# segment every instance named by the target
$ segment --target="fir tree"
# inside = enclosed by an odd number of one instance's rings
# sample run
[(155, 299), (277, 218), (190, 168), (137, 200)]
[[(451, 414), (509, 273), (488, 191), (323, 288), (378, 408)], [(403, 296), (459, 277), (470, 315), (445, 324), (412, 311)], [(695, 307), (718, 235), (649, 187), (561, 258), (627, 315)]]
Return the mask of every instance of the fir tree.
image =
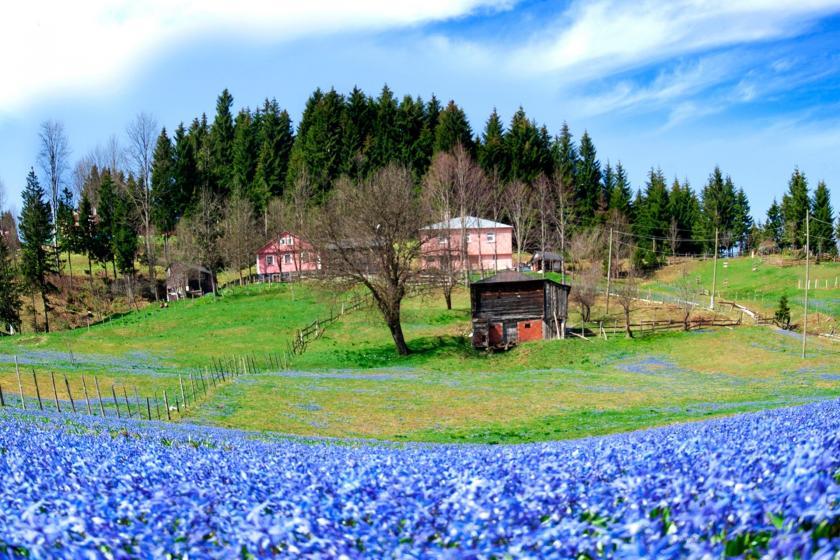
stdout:
[[(164, 160), (171, 164), (171, 181), (172, 195), (167, 197), (171, 205), (166, 212), (167, 217), (163, 223), (166, 227), (157, 226), (166, 234), (173, 232), (178, 219), (183, 216), (187, 209), (193, 202), (199, 179), (199, 174), (196, 163), (195, 144), (188, 135), (181, 123), (175, 130), (174, 145), (170, 152), (172, 157), (166, 157), (167, 151), (163, 150)], [(162, 171), (165, 177), (170, 172), (164, 167)]]
[(0, 236), (0, 321), (5, 331), (8, 325), (10, 332), (18, 332), (21, 326), (20, 309), (22, 291), (17, 279), (17, 273), (5, 236)]
[(701, 199), (701, 230), (704, 241), (704, 246), (709, 249), (714, 247), (715, 232), (718, 232), (720, 249), (727, 249), (731, 244), (728, 240), (734, 233), (734, 218), (735, 194), (734, 185), (729, 177), (724, 178), (722, 171), (716, 166), (702, 192)]
[(26, 187), (22, 193), (23, 208), (19, 220), (19, 227), (21, 238), (21, 273), (34, 292), (38, 292), (41, 296), (44, 310), (44, 330), (49, 333), (49, 314), (50, 306), (47, 294), (53, 289), (47, 276), (55, 271), (54, 266), (54, 260), (50, 253), (49, 245), (53, 237), (53, 226), (50, 205), (33, 169), (31, 169), (27, 177)]
[(774, 242), (778, 248), (782, 248), (784, 245), (783, 241), (784, 229), (784, 223), (780, 205), (777, 202), (775, 198), (767, 211), (767, 218), (764, 227), (766, 237)]
[(784, 235), (786, 244), (795, 249), (803, 248), (805, 244), (806, 228), (806, 217), (810, 211), (810, 201), (807, 180), (804, 174), (797, 168), (793, 173), (789, 182), (788, 193), (784, 195), (781, 207), (785, 230)]
[(814, 193), (813, 202), (813, 219), (810, 224), (811, 246), (815, 247), (818, 255), (826, 254), (834, 256), (837, 255), (837, 246), (834, 228), (834, 216), (833, 209), (831, 205), (830, 193), (824, 181), (820, 181)]
[(498, 113), (494, 108), (485, 125), (480, 144), (478, 147), (478, 161), (485, 173), (505, 179), (509, 178), (509, 158), (506, 147), (504, 126)]
[(791, 317), (790, 313), (790, 309), (787, 296), (786, 295), (782, 295), (779, 302), (779, 306), (776, 311), (774, 317), (777, 325), (784, 329), (788, 329), (790, 326)]
[(733, 225), (735, 241), (739, 246), (740, 251), (742, 254), (747, 251), (749, 242), (749, 236), (754, 224), (750, 212), (750, 207), (748, 199), (743, 189), (739, 189), (736, 194), (733, 216)]
[(367, 151), (371, 134), (371, 128), (376, 110), (371, 100), (358, 87), (354, 87), (348, 97), (342, 123), (343, 141), (342, 172), (352, 177), (361, 178), (368, 168), (367, 157)]
[(93, 211), (93, 206), (87, 194), (83, 192), (78, 211), (79, 216), (78, 235), (79, 244), (77, 249), (87, 255), (88, 265), (88, 273), (91, 292), (93, 291), (93, 284), (92, 263), (96, 255), (96, 245), (98, 237), (97, 230), (97, 223)]
[(107, 264), (112, 263), (116, 279), (116, 265), (113, 244), (115, 225), (114, 221), (117, 199), (116, 185), (107, 169), (103, 174), (98, 195), (99, 203), (96, 209), (98, 221), (96, 231), (97, 235), (94, 244), (94, 254), (97, 261), (105, 267), (107, 276)]
[(343, 97), (332, 89), (324, 95), (319, 89), (315, 91), (308, 101), (299, 126), (290, 158), (286, 184), (291, 186), (299, 175), (305, 174), (311, 182), (315, 193), (320, 199), (331, 188), (333, 180), (337, 178), (343, 166), (343, 144), (342, 123), (345, 119), (343, 115), (345, 106)]
[(117, 270), (125, 276), (129, 283), (135, 272), (134, 264), (137, 256), (138, 248), (138, 234), (134, 225), (134, 209), (131, 199), (124, 195), (117, 195), (115, 201), (112, 228), (112, 240)]
[(234, 125), (231, 110), (233, 102), (233, 98), (228, 90), (224, 89), (217, 99), (216, 108), (216, 115), (210, 131), (210, 171), (213, 187), (218, 193), (223, 194), (230, 192), (233, 182), (232, 164), (233, 160)]
[(671, 216), (669, 212), (669, 196), (665, 176), (661, 169), (655, 169), (650, 169), (636, 225), (637, 233), (640, 237), (640, 246), (650, 248), (655, 254), (664, 251), (665, 240), (667, 239), (671, 222)]
[(232, 145), (232, 158), (230, 174), (230, 186), (231, 192), (250, 198), (257, 208), (264, 208), (267, 197), (254, 196), (252, 189), (257, 161), (256, 145), (257, 147), (256, 128), (253, 124), (253, 117), (247, 109), (243, 109), (237, 115), (234, 128), (234, 137)]
[(601, 184), (601, 170), (594, 144), (586, 131), (581, 138), (576, 169), (576, 183), (575, 194), (578, 217), (584, 225), (594, 223), (597, 211)]
[(669, 228), (669, 238), (676, 233), (676, 241), (675, 253), (694, 253), (700, 249), (693, 239), (693, 232), (700, 215), (699, 202), (687, 179), (682, 184), (675, 178), (669, 193), (669, 212), (672, 224)]
[(440, 113), (435, 131), (434, 152), (449, 152), (454, 149), (456, 145), (461, 144), (467, 151), (472, 152), (474, 147), (473, 143), (472, 130), (464, 112), (454, 101), (450, 101), (444, 110)]
[[(576, 192), (577, 150), (571, 133), (567, 123), (564, 121), (562, 125), (560, 134), (555, 139), (552, 148), (554, 159), (553, 166), (555, 179), (560, 182), (564, 191), (573, 199)], [(575, 200), (570, 200), (571, 205), (574, 206)]]
[(610, 193), (609, 202), (609, 209), (617, 210), (631, 222), (634, 220), (632, 205), (632, 190), (625, 169), (620, 161), (616, 164), (615, 173), (614, 185)]
[(548, 141), (537, 127), (534, 121), (528, 119), (521, 106), (512, 117), (509, 129), (504, 138), (505, 142), (504, 146), (508, 162), (508, 180), (517, 180), (527, 183), (532, 183), (541, 173), (550, 174), (552, 165), (551, 158), (551, 148)]
[(252, 201), (258, 209), (265, 209), (261, 202), (273, 196), (281, 196), (285, 190), (285, 183), (290, 154), (294, 143), (294, 136), (291, 120), (286, 110), (280, 110), (276, 100), (266, 100), (262, 109), (258, 135), (259, 149), (252, 193)]
[(405, 95), (399, 106), (396, 123), (398, 144), (398, 161), (410, 168), (416, 178), (422, 177), (428, 169), (431, 159), (431, 152), (426, 150), (423, 140), (423, 134), (426, 122), (425, 105), (421, 98), (414, 99), (407, 95)]
[[(165, 128), (163, 128), (158, 138), (154, 153), (151, 177), (152, 217), (154, 225), (167, 238), (175, 228), (182, 204), (179, 204), (179, 195), (183, 196), (175, 179), (175, 172), (178, 167), (172, 145)], [(179, 126), (176, 136), (176, 141), (180, 150), (187, 150), (191, 155), (191, 148), (185, 138), (183, 126)], [(192, 174), (195, 165), (190, 161), (188, 170), (182, 168), (183, 174)], [(182, 186), (182, 188), (188, 189), (190, 187)]]
[(78, 242), (77, 228), (75, 224), (73, 195), (68, 187), (64, 187), (58, 201), (58, 210), (56, 214), (57, 221), (56, 226), (56, 233), (58, 248), (60, 252), (66, 253), (69, 270), (70, 285), (72, 289), (73, 275), (71, 254), (78, 250)]
[(369, 152), (369, 169), (377, 169), (399, 159), (400, 153), (400, 132), (397, 126), (398, 104), (391, 90), (385, 85), (376, 101), (375, 108), (375, 117)]

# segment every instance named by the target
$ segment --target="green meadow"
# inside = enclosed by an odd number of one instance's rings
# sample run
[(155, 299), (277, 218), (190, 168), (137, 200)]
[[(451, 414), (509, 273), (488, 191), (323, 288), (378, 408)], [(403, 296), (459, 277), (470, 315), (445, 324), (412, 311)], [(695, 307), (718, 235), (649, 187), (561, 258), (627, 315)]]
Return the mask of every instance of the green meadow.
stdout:
[[(807, 359), (800, 358), (801, 339), (796, 334), (758, 326), (712, 330), (584, 340), (576, 338), (528, 343), (506, 353), (475, 352), (469, 345), (469, 302), (466, 290), (456, 290), (453, 309), (446, 311), (441, 294), (433, 293), (406, 300), (403, 313), (404, 329), (413, 354), (404, 358), (396, 355), (386, 327), (374, 309), (359, 310), (343, 316), (286, 368), (268, 367), (267, 354), (282, 354), (297, 329), (326, 314), (340, 296), (322, 286), (307, 284), (235, 287), (219, 297), (177, 302), (165, 308), (151, 306), (91, 327), (44, 335), (26, 335), (0, 340), (0, 385), (8, 397), (18, 395), (13, 359), (16, 354), (22, 365), (23, 392), (31, 399), (34, 394), (31, 369), (37, 370), (41, 393), (52, 399), (49, 372), (59, 375), (58, 399), (65, 399), (64, 374), (77, 401), (82, 393), (81, 377), (89, 384), (93, 375), (109, 395), (112, 386), (131, 395), (135, 387), (141, 399), (166, 389), (170, 397), (178, 392), (179, 384), (223, 357), (250, 355), (262, 369), (208, 391), (208, 396), (183, 414), (182, 421), (245, 429), (315, 436), (355, 437), (405, 441), (497, 443), (577, 438), (804, 402), (840, 396), (840, 345), (812, 337)], [(757, 274), (746, 260), (730, 260), (722, 275), (732, 290), (757, 278), (756, 285), (769, 286), (771, 270)], [(658, 289), (668, 289), (668, 277), (661, 276), (650, 283)], [(783, 267), (779, 284), (797, 279)], [(707, 263), (699, 263), (690, 273), (704, 276)]]

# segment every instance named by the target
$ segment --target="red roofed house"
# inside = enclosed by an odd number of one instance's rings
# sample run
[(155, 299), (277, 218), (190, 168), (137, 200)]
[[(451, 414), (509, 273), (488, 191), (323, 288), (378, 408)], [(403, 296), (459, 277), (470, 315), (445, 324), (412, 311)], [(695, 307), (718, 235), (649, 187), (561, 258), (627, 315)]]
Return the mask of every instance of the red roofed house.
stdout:
[(293, 276), (298, 276), (302, 273), (314, 272), (320, 269), (320, 262), (317, 254), (313, 253), (312, 246), (289, 232), (283, 232), (276, 238), (271, 240), (257, 251), (257, 260), (256, 265), (257, 273), (262, 280), (281, 281), (290, 280)]
[(512, 247), (513, 229), (510, 225), (470, 216), (459, 217), (427, 226), (421, 230), (423, 266), (427, 268), (440, 268), (442, 259), (451, 258), (454, 270), (462, 270), (461, 255), (462, 232), (466, 235), (465, 248), (470, 270), (505, 270), (513, 268)]

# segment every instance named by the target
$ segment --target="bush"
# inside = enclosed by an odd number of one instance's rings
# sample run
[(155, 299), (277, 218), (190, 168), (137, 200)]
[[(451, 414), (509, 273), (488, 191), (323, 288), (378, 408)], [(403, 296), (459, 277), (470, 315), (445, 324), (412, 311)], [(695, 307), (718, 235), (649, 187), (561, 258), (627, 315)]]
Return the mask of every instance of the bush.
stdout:
[(779, 304), (774, 317), (777, 325), (784, 329), (789, 329), (791, 317), (790, 314), (790, 308), (788, 302), (787, 296), (783, 295), (780, 299)]

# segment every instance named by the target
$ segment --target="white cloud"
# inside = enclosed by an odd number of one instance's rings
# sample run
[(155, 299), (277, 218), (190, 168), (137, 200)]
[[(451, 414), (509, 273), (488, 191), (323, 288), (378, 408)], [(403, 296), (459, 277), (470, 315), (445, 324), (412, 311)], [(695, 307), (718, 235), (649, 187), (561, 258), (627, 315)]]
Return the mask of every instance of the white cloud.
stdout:
[(211, 31), (242, 37), (249, 40), (283, 41), (313, 34), (398, 28), (460, 17), (482, 9), (500, 10), (512, 7), (512, 0), (312, 0), (301, 1), (219, 0), (56, 0), (29, 0), (5, 2), (0, 20), (0, 74), (0, 112), (11, 111), (24, 105), (34, 97), (72, 90), (91, 90), (115, 85), (150, 53), (200, 33)]
[(747, 0), (743, 1), (721, 0), (693, 0), (621, 2), (614, 0), (582, 1), (578, 0), (550, 27), (538, 33), (527, 44), (515, 49), (510, 59), (513, 68), (535, 73), (561, 72), (571, 80), (589, 79), (603, 74), (668, 59), (683, 54), (733, 45), (793, 36), (818, 17), (840, 10), (840, 0), (800, 0), (793, 2), (770, 0)]

